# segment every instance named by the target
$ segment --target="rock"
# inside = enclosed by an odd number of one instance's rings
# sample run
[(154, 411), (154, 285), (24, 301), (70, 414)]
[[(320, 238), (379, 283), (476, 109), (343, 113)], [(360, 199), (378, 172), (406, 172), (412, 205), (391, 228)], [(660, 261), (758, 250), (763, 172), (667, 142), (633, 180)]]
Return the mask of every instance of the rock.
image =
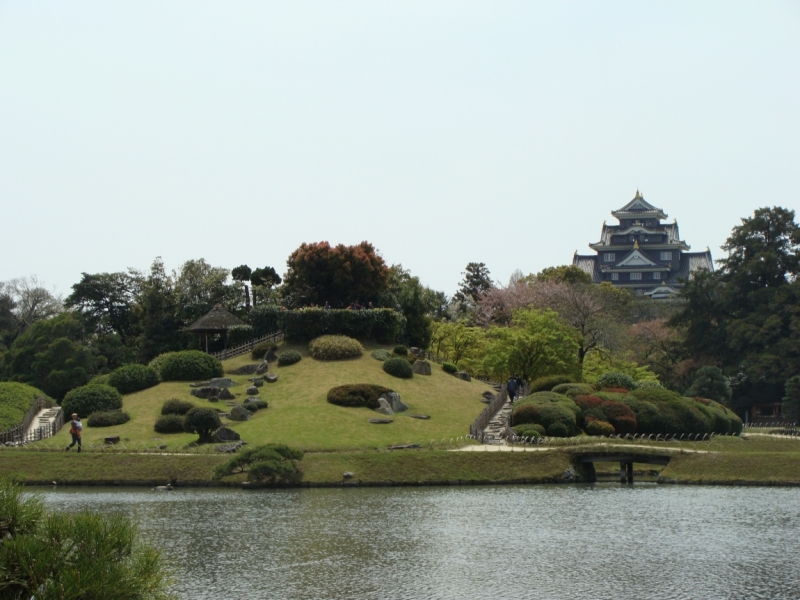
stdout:
[(485, 398), (487, 397), (483, 397), (479, 400), (483, 403), (489, 404), (491, 401), (492, 400)]
[(427, 415), (413, 414), (415, 415), (408, 415), (412, 418), (424, 420), (429, 420), (431, 416)]
[(208, 400), (209, 402), (214, 403), (219, 402), (219, 398), (217, 397), (212, 397), (208, 398)]
[(388, 400), (383, 397), (378, 398), (379, 406), (375, 411), (385, 415), (389, 415), (390, 416), (394, 414), (394, 412)]
[(116, 444), (116, 443), (120, 442), (120, 436), (110, 436), (104, 438), (104, 443), (109, 444)]
[(255, 386), (249, 386), (246, 391), (249, 396), (254, 396), (258, 395), (259, 392), (257, 387)]
[(574, 469), (570, 467), (563, 472), (561, 476), (557, 480), (557, 482), (564, 483), (576, 483), (576, 473)]
[(208, 386), (201, 387), (192, 389), (190, 393), (194, 396), (200, 398), (207, 399), (214, 398), (218, 398), (221, 391), (221, 389), (219, 388)]
[(389, 406), (393, 412), (403, 412), (408, 410), (408, 406), (403, 403), (400, 398), (399, 394), (395, 392), (387, 392), (382, 395), (378, 400), (384, 399), (388, 402)]
[(269, 363), (266, 359), (259, 364), (259, 365), (255, 372), (256, 374), (261, 375), (265, 373), (269, 370)]
[(229, 389), (225, 388), (224, 388), (220, 390), (218, 398), (222, 400), (233, 400), (236, 398), (235, 397)]
[(264, 377), (267, 383), (273, 383), (277, 382), (278, 378), (277, 374), (267, 373)]
[(494, 399), (496, 397), (495, 394), (488, 390), (487, 390), (482, 393), (483, 394), (481, 395), (489, 401), (490, 401)]
[(217, 429), (212, 435), (212, 441), (216, 443), (239, 441), (241, 438), (239, 433), (227, 427), (224, 426)]
[(265, 356), (265, 361), (268, 362), (273, 362), (277, 361), (278, 357), (276, 352), (274, 348), (270, 348), (267, 352)]
[(424, 358), (425, 353), (422, 349), (415, 347), (411, 347), (410, 346), (409, 351), (415, 355), (421, 358)]
[(236, 385), (230, 378), (212, 378), (208, 383), (209, 386), (219, 388), (225, 388), (232, 387)]
[(204, 382), (197, 382), (189, 383), (190, 387), (195, 388), (204, 387), (208, 386), (208, 382)]
[(259, 387), (263, 386), (264, 381), (263, 377), (255, 377), (247, 379), (254, 385), (254, 386)]
[(429, 362), (421, 359), (414, 362), (412, 366), (412, 371), (416, 374), (427, 375), (431, 375), (431, 366)]
[(248, 364), (233, 370), (227, 372), (230, 374), (237, 375), (248, 375), (255, 374), (259, 367), (259, 363), (251, 363), (253, 364)]
[(347, 471), (343, 473), (343, 479), (350, 479), (354, 478), (355, 474), (353, 472)]
[(251, 415), (250, 411), (245, 408), (238, 405), (231, 408), (229, 419), (236, 421), (246, 421), (250, 419)]
[(393, 422), (393, 419), (389, 419), (373, 418), (374, 419), (369, 419), (369, 423), (374, 424), (388, 424)]
[(220, 445), (215, 447), (215, 451), (222, 453), (234, 453), (242, 447), (243, 443), (240, 441), (232, 443)]
[(160, 450), (161, 448), (162, 450), (167, 448), (167, 445), (166, 444), (162, 444), (158, 446)]
[(417, 444), (406, 444), (402, 445), (396, 445), (387, 447), (387, 450), (394, 450), (413, 449), (417, 449), (421, 448), (421, 445)]
[(460, 371), (453, 373), (455, 377), (467, 382), (471, 381), (471, 377), (468, 373)]

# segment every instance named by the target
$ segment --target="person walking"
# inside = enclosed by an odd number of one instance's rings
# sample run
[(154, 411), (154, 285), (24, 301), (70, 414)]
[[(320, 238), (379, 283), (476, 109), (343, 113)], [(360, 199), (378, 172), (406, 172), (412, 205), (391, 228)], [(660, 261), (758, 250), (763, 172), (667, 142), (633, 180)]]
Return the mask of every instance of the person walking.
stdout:
[(72, 437), (72, 443), (64, 449), (68, 452), (73, 446), (78, 445), (78, 452), (80, 453), (82, 449), (82, 443), (81, 436), (83, 427), (77, 413), (72, 413), (72, 419), (71, 424), (70, 433)]
[(517, 391), (517, 382), (515, 378), (511, 377), (507, 382), (506, 387), (510, 401), (512, 405), (515, 400)]
[(523, 394), (524, 390), (524, 383), (522, 379), (520, 378), (518, 374), (514, 374), (513, 378), (517, 384), (516, 389), (517, 396), (521, 396)]

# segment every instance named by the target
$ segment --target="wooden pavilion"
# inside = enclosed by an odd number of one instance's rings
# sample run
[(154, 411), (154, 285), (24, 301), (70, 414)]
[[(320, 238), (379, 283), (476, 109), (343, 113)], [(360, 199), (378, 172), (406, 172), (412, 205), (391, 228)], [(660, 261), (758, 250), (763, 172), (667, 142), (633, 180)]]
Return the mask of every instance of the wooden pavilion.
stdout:
[(225, 309), (219, 303), (206, 314), (192, 324), (185, 328), (186, 333), (201, 335), (205, 335), (205, 349), (208, 353), (208, 335), (221, 334), (226, 337), (227, 330), (231, 327), (239, 325), (246, 325), (240, 319)]

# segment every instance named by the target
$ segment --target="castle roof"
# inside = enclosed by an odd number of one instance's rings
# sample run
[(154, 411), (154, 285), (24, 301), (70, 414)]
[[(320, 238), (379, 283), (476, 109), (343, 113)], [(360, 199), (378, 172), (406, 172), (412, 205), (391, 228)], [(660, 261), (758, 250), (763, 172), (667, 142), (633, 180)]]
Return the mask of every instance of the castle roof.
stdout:
[(668, 215), (661, 209), (652, 205), (644, 199), (637, 188), (635, 197), (623, 207), (611, 213), (614, 217), (621, 219), (644, 218), (648, 217), (662, 219), (666, 219)]

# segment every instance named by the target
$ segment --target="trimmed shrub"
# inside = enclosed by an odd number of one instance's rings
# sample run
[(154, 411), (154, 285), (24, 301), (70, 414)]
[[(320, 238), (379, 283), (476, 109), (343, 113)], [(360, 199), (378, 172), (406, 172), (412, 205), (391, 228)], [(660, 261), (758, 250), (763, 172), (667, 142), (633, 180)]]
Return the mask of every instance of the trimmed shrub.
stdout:
[(175, 398), (164, 401), (161, 410), (161, 414), (164, 415), (172, 414), (179, 415), (185, 415), (194, 407), (193, 403)]
[(605, 416), (605, 420), (613, 425), (617, 434), (631, 434), (636, 433), (638, 425), (634, 411), (629, 406), (620, 402), (606, 401), (601, 404), (599, 408)]
[(543, 437), (546, 433), (545, 429), (542, 425), (528, 423), (528, 424), (519, 425), (514, 427), (513, 429), (515, 433), (518, 437)]
[(288, 340), (296, 342), (306, 342), (325, 334), (335, 334), (364, 339), (373, 339), (381, 343), (394, 343), (405, 329), (406, 319), (401, 312), (386, 308), (359, 310), (311, 308), (292, 310), (285, 310), (281, 307), (273, 305), (261, 305), (251, 310), (249, 318), (254, 330), (254, 337), (265, 335), (280, 330), (284, 331)]
[(397, 356), (406, 356), (410, 353), (409, 352), (406, 346), (402, 345), (396, 345), (392, 350), (392, 354), (396, 355)]
[(548, 391), (546, 392), (552, 391), (555, 386), (566, 383), (574, 383), (576, 379), (572, 376), (566, 375), (552, 375), (535, 379), (530, 385), (530, 393), (532, 394), (537, 392)]
[(455, 364), (448, 362), (444, 362), (443, 361), (442, 368), (444, 372), (452, 374), (457, 372), (457, 367)]
[(611, 423), (593, 418), (587, 418), (584, 430), (588, 435), (599, 436), (610, 436), (615, 434), (615, 428)]
[(319, 360), (343, 360), (361, 357), (363, 353), (363, 347), (357, 340), (346, 336), (338, 335), (325, 335), (312, 340), (309, 345), (309, 351), (312, 357)]
[(638, 385), (629, 375), (619, 372), (608, 372), (599, 377), (596, 383), (597, 388), (601, 389), (614, 388), (620, 388), (628, 391), (637, 389)]
[(384, 349), (377, 349), (373, 351), (370, 354), (372, 358), (380, 361), (384, 361), (388, 359), (392, 356), (388, 350)]
[(279, 366), (289, 366), (298, 363), (302, 358), (301, 354), (297, 351), (293, 350), (288, 350), (283, 352), (278, 356), (278, 360), (277, 362)]
[(227, 339), (227, 346), (231, 348), (245, 344), (256, 336), (253, 335), (253, 327), (250, 325), (235, 325), (228, 328), (226, 333)]
[(197, 433), (201, 442), (207, 442), (211, 441), (211, 433), (222, 425), (217, 411), (213, 409), (196, 407), (190, 410), (184, 418), (184, 430), (189, 433)]
[(643, 381), (641, 382), (637, 382), (638, 388), (636, 389), (665, 389), (659, 382), (655, 381)]
[(265, 409), (268, 408), (268, 403), (262, 399), (258, 398), (253, 398), (245, 401), (242, 405), (243, 407), (252, 413), (254, 413), (261, 409)]
[(581, 409), (570, 399), (563, 395), (550, 392), (539, 392), (518, 400), (514, 407), (511, 420), (513, 426), (531, 423), (541, 425), (545, 430), (548, 436), (557, 437), (567, 437), (575, 434), (577, 426), (577, 420), (581, 413)]
[(330, 389), (327, 395), (327, 401), (332, 404), (345, 407), (365, 407), (374, 409), (379, 407), (378, 399), (382, 394), (393, 391), (391, 389), (376, 385), (368, 384), (351, 384), (334, 387)]
[(165, 434), (176, 433), (181, 433), (185, 431), (184, 422), (184, 417), (176, 414), (166, 414), (168, 415), (163, 415), (158, 418), (154, 426), (154, 430), (159, 433)]
[(251, 357), (255, 360), (263, 360), (267, 353), (273, 345), (269, 342), (262, 342), (255, 345), (251, 352)]
[(566, 383), (564, 384), (560, 384), (554, 387), (551, 391), (554, 393), (564, 394), (571, 398), (581, 394), (591, 394), (595, 391), (592, 385), (580, 383)]
[(129, 364), (120, 367), (111, 372), (108, 376), (108, 384), (115, 388), (122, 394), (128, 394), (143, 390), (159, 384), (159, 375), (154, 368), (140, 364)]
[(409, 379), (413, 377), (413, 371), (410, 363), (405, 358), (397, 357), (386, 360), (383, 364), (383, 370), (387, 373), (395, 377)]
[(105, 427), (118, 425), (122, 425), (130, 420), (130, 414), (118, 410), (106, 411), (96, 412), (90, 415), (87, 420), (87, 426), (92, 427)]
[(110, 385), (109, 375), (111, 374), (105, 373), (107, 374), (98, 375), (92, 378), (87, 384), (95, 384)]
[(0, 432), (19, 425), (23, 422), (25, 415), (37, 397), (49, 398), (39, 389), (23, 383), (15, 382), (0, 382)]
[(163, 381), (190, 381), (203, 380), (223, 376), (223, 369), (220, 361), (208, 354), (197, 350), (186, 350), (188, 351), (172, 352), (161, 355), (152, 361), (149, 366), (153, 366), (153, 362), (157, 360), (158, 371)]
[(96, 412), (122, 409), (122, 396), (116, 388), (106, 385), (93, 385), (89, 384), (76, 388), (67, 393), (61, 404), (66, 420), (73, 412), (84, 417)]
[(603, 401), (600, 397), (593, 395), (577, 395), (574, 399), (574, 401), (578, 407), (585, 411), (589, 410), (593, 408), (599, 407)]
[(633, 391), (622, 399), (622, 402), (631, 408), (635, 414), (638, 422), (638, 432), (648, 434), (673, 434), (740, 433), (742, 426), (741, 419), (724, 406), (712, 401), (707, 405), (690, 398), (684, 398), (673, 392), (664, 389), (652, 388), (644, 388)]

